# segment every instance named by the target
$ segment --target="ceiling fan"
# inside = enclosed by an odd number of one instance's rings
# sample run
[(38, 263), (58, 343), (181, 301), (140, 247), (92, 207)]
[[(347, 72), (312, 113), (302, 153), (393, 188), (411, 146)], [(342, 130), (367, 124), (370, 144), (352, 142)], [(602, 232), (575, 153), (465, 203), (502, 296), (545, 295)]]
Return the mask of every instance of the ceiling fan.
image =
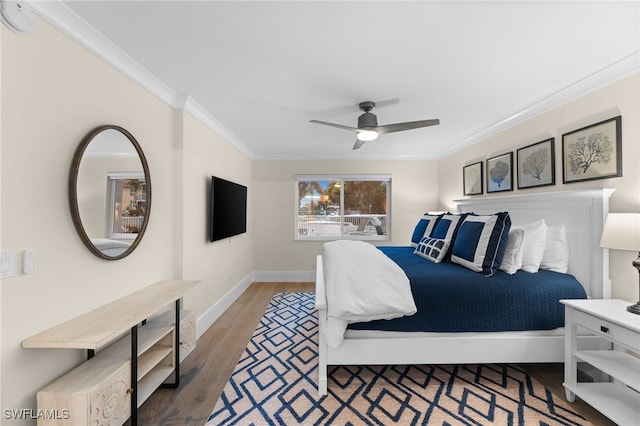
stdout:
[(357, 138), (352, 150), (360, 149), (365, 142), (375, 140), (381, 134), (396, 132), (435, 125), (439, 125), (439, 119), (433, 119), (398, 123), (378, 126), (376, 115), (370, 112), (376, 105), (373, 101), (365, 101), (358, 104), (360, 110), (365, 111), (358, 119), (358, 128), (316, 120), (311, 120), (311, 122), (357, 132)]

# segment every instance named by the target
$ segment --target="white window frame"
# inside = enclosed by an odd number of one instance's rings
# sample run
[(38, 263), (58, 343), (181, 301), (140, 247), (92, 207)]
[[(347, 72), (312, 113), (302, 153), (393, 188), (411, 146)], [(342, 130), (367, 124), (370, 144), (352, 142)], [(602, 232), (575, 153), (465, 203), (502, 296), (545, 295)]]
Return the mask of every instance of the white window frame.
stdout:
[(119, 233), (113, 232), (115, 219), (114, 216), (116, 193), (115, 191), (116, 187), (115, 181), (125, 179), (134, 179), (145, 180), (145, 176), (143, 172), (108, 172), (107, 174), (108, 186), (107, 206), (109, 222), (108, 225), (108, 238), (116, 240), (134, 240), (138, 237), (138, 233)]
[[(296, 174), (294, 177), (294, 219), (293, 228), (295, 241), (330, 241), (344, 239), (353, 240), (376, 241), (391, 241), (392, 181), (392, 174), (302, 174)], [(299, 209), (300, 202), (299, 197), (299, 182), (305, 181), (380, 181), (388, 179), (387, 194), (386, 233), (383, 235), (379, 235), (370, 233), (360, 234), (345, 234), (342, 226), (340, 235), (300, 235), (298, 231)], [(344, 205), (344, 192), (341, 191), (340, 199), (341, 215), (340, 223), (344, 223), (343, 213)]]

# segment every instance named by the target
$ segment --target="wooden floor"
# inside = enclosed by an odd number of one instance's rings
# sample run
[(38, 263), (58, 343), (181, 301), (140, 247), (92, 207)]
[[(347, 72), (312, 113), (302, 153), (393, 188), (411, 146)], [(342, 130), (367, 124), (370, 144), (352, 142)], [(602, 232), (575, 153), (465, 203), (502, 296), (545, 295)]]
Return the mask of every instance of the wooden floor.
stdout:
[[(140, 408), (138, 414), (138, 424), (158, 426), (181, 425), (201, 425), (205, 423), (255, 329), (274, 293), (283, 292), (313, 291), (314, 283), (255, 283), (199, 338), (196, 349), (181, 363), (181, 383), (178, 389), (158, 389)], [(557, 396), (564, 398), (564, 390), (562, 386), (563, 370), (562, 364), (529, 364), (521, 366)], [(615, 425), (585, 403), (577, 399), (572, 407), (595, 425)]]

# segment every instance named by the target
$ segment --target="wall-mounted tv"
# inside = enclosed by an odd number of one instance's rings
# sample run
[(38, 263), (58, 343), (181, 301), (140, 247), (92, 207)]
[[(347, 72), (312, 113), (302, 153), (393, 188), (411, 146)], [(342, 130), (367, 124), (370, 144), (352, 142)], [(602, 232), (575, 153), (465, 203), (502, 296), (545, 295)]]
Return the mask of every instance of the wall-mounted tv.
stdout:
[(210, 241), (212, 242), (241, 234), (246, 232), (247, 208), (247, 187), (218, 177), (212, 176), (211, 183), (211, 200), (210, 223)]

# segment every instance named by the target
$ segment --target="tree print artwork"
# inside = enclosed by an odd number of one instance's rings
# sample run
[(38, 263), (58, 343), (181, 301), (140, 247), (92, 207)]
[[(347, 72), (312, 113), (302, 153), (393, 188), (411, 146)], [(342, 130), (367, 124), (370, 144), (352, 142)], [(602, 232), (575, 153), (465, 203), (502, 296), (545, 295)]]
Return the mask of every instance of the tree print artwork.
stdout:
[(621, 126), (622, 120), (621, 115), (613, 118), (606, 120), (563, 134), (562, 138), (563, 168), (563, 183), (569, 183), (588, 180), (609, 178), (622, 176), (622, 133)]
[(550, 156), (548, 148), (540, 148), (529, 155), (526, 159), (522, 164), (522, 173), (526, 175), (530, 175), (537, 180), (540, 181), (543, 172), (548, 165), (550, 161)]
[(517, 150), (518, 178), (518, 189), (551, 185), (555, 185), (555, 151), (554, 142), (554, 137), (526, 146)]
[(496, 162), (494, 167), (490, 171), (490, 177), (492, 181), (496, 184), (498, 188), (501, 188), (503, 182), (507, 176), (509, 169), (509, 165), (505, 162), (500, 160)]
[(494, 157), (487, 160), (487, 192), (509, 191), (513, 189), (513, 152)]
[(608, 137), (601, 132), (592, 133), (587, 137), (579, 137), (575, 143), (569, 145), (569, 154), (568, 154), (570, 169), (573, 174), (586, 173), (590, 166), (595, 163), (609, 164), (613, 150), (612, 145)]

